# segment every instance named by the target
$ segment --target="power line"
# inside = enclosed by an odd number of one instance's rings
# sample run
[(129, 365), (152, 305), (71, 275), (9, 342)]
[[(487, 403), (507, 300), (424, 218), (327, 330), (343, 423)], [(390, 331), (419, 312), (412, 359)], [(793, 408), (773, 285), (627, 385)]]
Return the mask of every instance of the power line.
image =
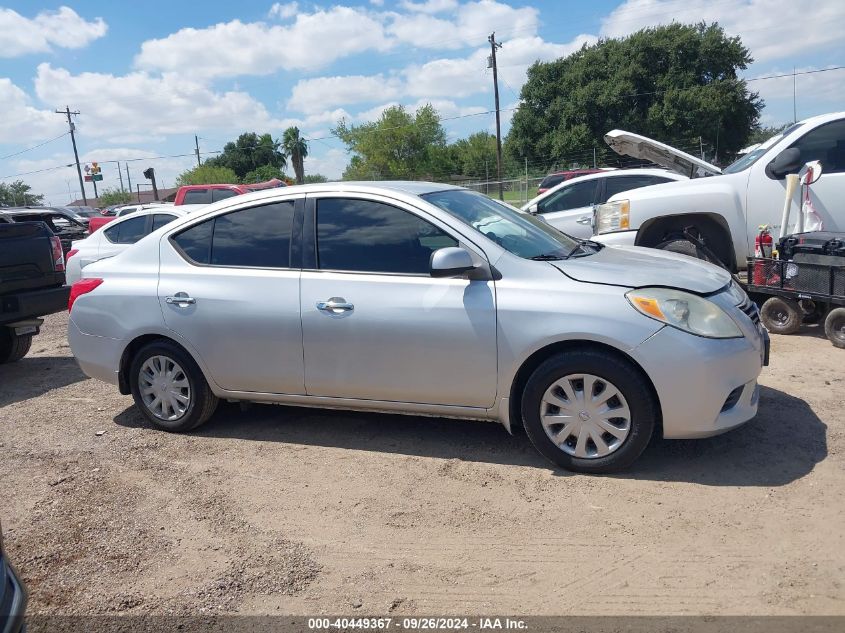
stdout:
[(5, 160), (12, 157), (28, 152), (41, 147), (66, 136), (71, 132), (65, 132), (60, 135), (38, 144), (33, 146), (16, 152), (5, 156), (0, 157), (0, 160)]

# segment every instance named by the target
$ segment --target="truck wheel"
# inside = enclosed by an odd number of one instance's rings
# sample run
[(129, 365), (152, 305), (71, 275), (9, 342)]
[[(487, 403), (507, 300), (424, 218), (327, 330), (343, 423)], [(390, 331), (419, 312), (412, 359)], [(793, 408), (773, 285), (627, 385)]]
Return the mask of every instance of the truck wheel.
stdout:
[(24, 357), (31, 348), (32, 338), (32, 334), (22, 335), (16, 335), (8, 328), (0, 328), (0, 364), (18, 361)]
[(764, 302), (760, 312), (761, 319), (765, 327), (772, 333), (787, 335), (792, 334), (798, 331), (803, 320), (803, 313), (798, 302), (792, 299), (784, 297), (771, 297)]
[(131, 391), (136, 405), (150, 422), (159, 429), (171, 432), (187, 432), (199, 426), (208, 420), (217, 408), (218, 400), (211, 390), (196, 362), (180, 347), (168, 341), (159, 340), (142, 347), (132, 360), (129, 374)]
[(526, 433), (538, 452), (554, 463), (568, 470), (587, 473), (607, 473), (626, 468), (639, 457), (651, 438), (659, 413), (650, 385), (638, 369), (629, 362), (605, 351), (587, 349), (559, 354), (548, 359), (537, 368), (527, 382), (522, 396), (522, 416)]
[(712, 263), (723, 268), (723, 264), (718, 260), (711, 257), (697, 245), (687, 239), (681, 238), (673, 238), (660, 243), (654, 248), (684, 255)]
[(835, 347), (845, 349), (845, 308), (839, 307), (830, 311), (825, 321), (825, 333), (828, 338)]

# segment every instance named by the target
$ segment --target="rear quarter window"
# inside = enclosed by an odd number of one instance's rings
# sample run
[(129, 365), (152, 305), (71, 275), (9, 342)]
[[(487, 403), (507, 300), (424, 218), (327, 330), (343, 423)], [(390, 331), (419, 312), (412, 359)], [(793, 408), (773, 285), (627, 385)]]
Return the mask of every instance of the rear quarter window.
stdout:
[(212, 202), (210, 189), (199, 189), (197, 190), (190, 190), (186, 192), (183, 200), (183, 204), (208, 204)]

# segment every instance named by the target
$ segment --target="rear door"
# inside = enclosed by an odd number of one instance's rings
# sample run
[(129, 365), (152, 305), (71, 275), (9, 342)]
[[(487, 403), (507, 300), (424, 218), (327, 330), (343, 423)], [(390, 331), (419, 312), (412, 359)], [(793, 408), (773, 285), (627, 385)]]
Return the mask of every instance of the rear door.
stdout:
[(592, 234), (592, 224), (593, 206), (596, 202), (599, 190), (599, 178), (593, 178), (587, 179), (579, 178), (568, 181), (557, 190), (539, 202), (537, 211), (547, 222), (561, 231), (576, 238), (589, 238)]
[(162, 239), (160, 249), (159, 299), (167, 327), (199, 355), (216, 383), (226, 390), (244, 392), (304, 394), (302, 335), (299, 304), (300, 269), (297, 240), (293, 239), (295, 218), (301, 218), (303, 199), (289, 198), (283, 201), (257, 203), (205, 217)]

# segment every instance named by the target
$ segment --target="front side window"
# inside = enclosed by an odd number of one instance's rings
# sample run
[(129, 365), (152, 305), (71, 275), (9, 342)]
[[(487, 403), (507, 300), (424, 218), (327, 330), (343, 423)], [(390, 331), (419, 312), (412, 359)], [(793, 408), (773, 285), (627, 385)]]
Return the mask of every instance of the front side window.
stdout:
[(185, 256), (196, 263), (220, 266), (275, 268), (288, 268), (290, 264), (290, 247), (294, 209), (294, 201), (288, 201), (243, 209), (215, 217), (195, 225), (177, 234), (172, 239)]
[(369, 200), (334, 198), (326, 198), (317, 201), (317, 245), (318, 265), (320, 269), (360, 272), (373, 272), (411, 274), (429, 274), (431, 253), (441, 248), (459, 245), (456, 240), (432, 224), (411, 213), (390, 205)]
[(183, 201), (183, 204), (207, 204), (211, 203), (211, 192), (207, 189), (197, 189), (195, 190), (188, 190), (185, 194)]
[(563, 182), (565, 178), (565, 174), (554, 174), (546, 177), (542, 180), (540, 184), (540, 188), (549, 189)]
[(845, 120), (840, 120), (822, 125), (811, 131), (794, 143), (792, 147), (798, 148), (801, 154), (800, 163), (804, 163), (817, 160), (821, 162), (824, 174), (845, 172)]
[(230, 189), (213, 189), (212, 192), (212, 201), (214, 202), (233, 197), (238, 195), (238, 192)]
[(601, 202), (605, 202), (611, 197), (622, 192), (671, 181), (671, 179), (665, 177), (646, 175), (635, 175), (633, 176), (620, 176), (608, 177), (606, 180), (605, 193)]
[(572, 254), (578, 246), (579, 242), (532, 215), (518, 212), (511, 207), (479, 193), (462, 189), (454, 189), (421, 195), (423, 199), (442, 209), (517, 256), (527, 259), (563, 259)]
[(576, 181), (569, 185), (563, 187), (550, 195), (539, 203), (538, 210), (541, 213), (546, 213), (581, 208), (593, 205), (595, 201), (598, 179), (592, 179), (585, 181)]
[(147, 220), (147, 216), (140, 216), (131, 218), (120, 222), (111, 227), (105, 229), (105, 234), (109, 241), (119, 244), (133, 244), (146, 235), (145, 231)]

